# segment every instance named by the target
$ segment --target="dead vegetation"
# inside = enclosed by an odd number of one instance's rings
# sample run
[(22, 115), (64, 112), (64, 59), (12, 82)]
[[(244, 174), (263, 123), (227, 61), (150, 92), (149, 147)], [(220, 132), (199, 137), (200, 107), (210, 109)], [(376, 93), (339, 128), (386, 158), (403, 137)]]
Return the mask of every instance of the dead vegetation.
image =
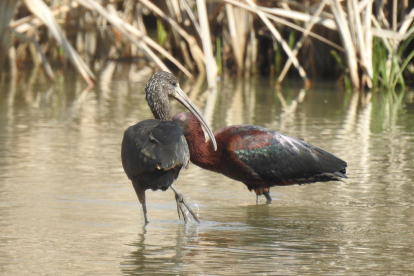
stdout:
[(51, 68), (70, 62), (91, 86), (96, 80), (94, 72), (98, 62), (127, 59), (131, 62), (142, 60), (161, 70), (179, 70), (191, 79), (197, 74), (205, 74), (210, 88), (215, 88), (217, 75), (229, 75), (248, 76), (256, 74), (267, 74), (281, 83), (288, 73), (301, 78), (305, 87), (310, 85), (310, 79), (315, 80), (322, 78), (342, 78), (345, 85), (356, 89), (384, 87), (389, 89), (405, 85), (405, 80), (412, 77), (411, 59), (414, 54), (412, 45), (414, 12), (413, 5), (407, 1), (354, 0), (344, 1), (329, 0), (311, 1), (193, 0), (152, 1), (146, 0), (59, 0), (55, 1), (37, 0), (0, 0), (0, 58), (1, 70), (9, 69), (12, 74), (17, 74), (23, 64), (29, 63), (35, 66), (42, 66), (44, 74), (52, 80), (56, 77)]

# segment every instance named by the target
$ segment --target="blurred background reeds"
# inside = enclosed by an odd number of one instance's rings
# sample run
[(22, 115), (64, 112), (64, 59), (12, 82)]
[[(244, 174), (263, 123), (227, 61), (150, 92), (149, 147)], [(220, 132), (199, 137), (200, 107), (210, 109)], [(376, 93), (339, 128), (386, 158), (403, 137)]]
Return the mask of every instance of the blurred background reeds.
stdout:
[(304, 88), (319, 80), (336, 80), (340, 86), (349, 89), (375, 89), (384, 88), (388, 90), (405, 87), (413, 77), (414, 68), (411, 60), (414, 55), (413, 38), (414, 3), (410, 1), (364, 0), (279, 1), (230, 0), (66, 0), (2, 0), (0, 4), (0, 72), (2, 80), (7, 75), (18, 76), (20, 71), (29, 67), (53, 81), (57, 70), (61, 71), (70, 66), (74, 67), (89, 85), (96, 83), (96, 73), (106, 68), (109, 61), (128, 62), (147, 69), (181, 72), (191, 79), (201, 75), (206, 77), (209, 88), (215, 89), (217, 76), (230, 76), (247, 77), (258, 74), (267, 76), (277, 84), (282, 83), (286, 76), (302, 79)]

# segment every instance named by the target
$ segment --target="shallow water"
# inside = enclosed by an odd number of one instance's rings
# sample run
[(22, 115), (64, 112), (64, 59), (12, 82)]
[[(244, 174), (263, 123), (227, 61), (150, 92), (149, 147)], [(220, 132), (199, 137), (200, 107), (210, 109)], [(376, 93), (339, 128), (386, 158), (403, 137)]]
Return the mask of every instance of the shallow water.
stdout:
[[(227, 125), (245, 123), (262, 125), (289, 135), (302, 138), (335, 154), (348, 162), (348, 178), (345, 183), (332, 182), (271, 188), (272, 204), (256, 203), (255, 195), (247, 190), (245, 185), (190, 165), (189, 170), (183, 170), (175, 185), (198, 212), (201, 224), (184, 224), (178, 220), (173, 191), (147, 191), (148, 225), (144, 226), (141, 208), (131, 184), (123, 172), (120, 157), (120, 145), (123, 133), (127, 126), (152, 117), (143, 95), (144, 85), (152, 73), (148, 70), (139, 71), (135, 68), (108, 64), (101, 76), (98, 85), (89, 91), (77, 74), (63, 74), (53, 86), (41, 78), (23, 77), (14, 84), (7, 82), (0, 83), (0, 271), (4, 275), (201, 275), (205, 274), (234, 275), (406, 275), (414, 274), (414, 150), (414, 92), (391, 94), (369, 94), (347, 93), (328, 83), (303, 92), (293, 81), (277, 92), (266, 78), (246, 81), (221, 80), (216, 93), (204, 92), (205, 87), (188, 83), (184, 78), (180, 84), (206, 116), (215, 130)], [(182, 110), (178, 104), (173, 104), (175, 114)]]

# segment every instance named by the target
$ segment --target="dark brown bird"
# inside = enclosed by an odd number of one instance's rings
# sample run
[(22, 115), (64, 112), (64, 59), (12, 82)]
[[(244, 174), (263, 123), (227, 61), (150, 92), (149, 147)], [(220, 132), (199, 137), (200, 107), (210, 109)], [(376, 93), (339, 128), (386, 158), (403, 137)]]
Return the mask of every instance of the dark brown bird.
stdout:
[(225, 127), (217, 131), (214, 135), (217, 142), (217, 151), (214, 151), (209, 143), (204, 141), (204, 137), (199, 120), (189, 113), (179, 113), (173, 117), (173, 121), (181, 127), (190, 149), (190, 159), (196, 166), (222, 174), (232, 179), (243, 182), (249, 190), (255, 190), (258, 199), (260, 195), (264, 194), (268, 202), (272, 201), (269, 191), (270, 187), (331, 181), (339, 181), (343, 178), (347, 178), (346, 173), (347, 163), (324, 150), (303, 141), (263, 127), (252, 125), (237, 125)]
[(216, 143), (212, 132), (200, 112), (180, 88), (177, 79), (171, 74), (167, 72), (157, 72), (150, 79), (145, 87), (146, 99), (155, 119), (145, 120), (127, 128), (123, 136), (121, 155), (123, 167), (126, 174), (131, 181), (143, 209), (145, 223), (148, 223), (146, 206), (145, 193), (147, 189), (157, 190), (160, 189), (164, 191), (170, 187), (175, 192), (177, 204), (177, 209), (179, 217), (183, 216), (184, 221), (187, 222), (187, 217), (184, 211), (183, 205), (187, 208), (196, 221), (199, 221), (183, 198), (182, 194), (178, 192), (172, 184), (177, 178), (182, 167), (187, 168), (189, 163), (189, 149), (187, 143), (179, 126), (175, 123), (171, 121), (172, 117), (168, 99), (168, 97), (172, 97), (176, 99), (198, 118), (203, 125), (211, 139), (212, 143), (212, 148), (216, 149)]

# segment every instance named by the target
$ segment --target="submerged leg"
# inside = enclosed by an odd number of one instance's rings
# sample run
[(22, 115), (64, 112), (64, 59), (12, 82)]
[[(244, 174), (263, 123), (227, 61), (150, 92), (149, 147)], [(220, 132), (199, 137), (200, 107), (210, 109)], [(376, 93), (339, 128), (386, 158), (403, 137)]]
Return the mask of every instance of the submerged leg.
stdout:
[(266, 203), (268, 204), (272, 202), (272, 199), (270, 195), (270, 188), (260, 188), (258, 189), (254, 189), (255, 192), (257, 196), (256, 199), (256, 203), (258, 204), (260, 200), (259, 200), (261, 195), (264, 195), (266, 197), (267, 201)]
[(268, 187), (267, 189), (263, 189), (263, 195), (266, 197), (267, 201), (268, 204), (272, 202), (272, 199), (270, 195), (270, 190)]
[(146, 203), (145, 190), (143, 189), (138, 188), (134, 186), (135, 190), (139, 200), (142, 206), (143, 214), (144, 214), (145, 224), (148, 224), (147, 214)]
[(174, 191), (177, 204), (177, 210), (179, 218), (181, 219), (181, 216), (182, 214), (185, 224), (187, 221), (188, 220), (186, 215), (183, 206), (184, 205), (193, 217), (198, 223), (200, 223), (197, 217), (191, 209), (187, 203), (184, 199), (182, 194), (175, 188), (173, 184), (170, 186), (173, 191)]

